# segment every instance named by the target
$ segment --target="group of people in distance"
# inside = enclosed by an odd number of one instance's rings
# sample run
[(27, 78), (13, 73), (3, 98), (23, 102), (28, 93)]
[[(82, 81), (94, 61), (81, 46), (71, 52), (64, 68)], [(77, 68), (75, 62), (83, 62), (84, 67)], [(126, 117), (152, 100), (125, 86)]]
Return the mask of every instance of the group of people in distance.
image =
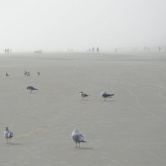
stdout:
[(7, 48), (6, 50), (5, 48), (5, 53), (9, 53), (12, 52), (12, 49)]
[(99, 53), (99, 47), (96, 48), (96, 50), (93, 46), (92, 50), (91, 48), (87, 51), (94, 53), (95, 53), (95, 51), (98, 53)]
[(34, 53), (42, 53), (44, 51), (40, 50), (35, 50)]

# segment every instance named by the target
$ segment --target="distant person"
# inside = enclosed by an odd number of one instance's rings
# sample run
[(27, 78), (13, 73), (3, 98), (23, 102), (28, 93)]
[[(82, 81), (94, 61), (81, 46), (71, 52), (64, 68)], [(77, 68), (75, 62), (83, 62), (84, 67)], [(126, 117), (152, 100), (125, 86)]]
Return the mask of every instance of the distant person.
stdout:
[(95, 50), (93, 46), (92, 51), (92, 53), (94, 53), (94, 49)]
[(96, 50), (97, 52), (98, 54), (99, 52), (99, 48), (98, 46)]
[(161, 47), (159, 47), (159, 53), (161, 51)]
[(9, 53), (9, 49), (5, 49), (5, 53)]

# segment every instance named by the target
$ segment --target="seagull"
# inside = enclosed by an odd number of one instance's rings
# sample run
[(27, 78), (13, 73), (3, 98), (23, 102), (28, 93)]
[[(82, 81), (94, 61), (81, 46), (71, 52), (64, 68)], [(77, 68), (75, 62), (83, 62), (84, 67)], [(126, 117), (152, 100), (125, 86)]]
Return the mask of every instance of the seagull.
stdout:
[[(7, 143), (11, 143), (11, 138), (13, 137), (13, 133), (7, 128), (9, 127), (5, 127), (4, 134), (5, 139), (6, 138)], [(8, 142), (8, 140), (9, 140), (9, 141)]]
[(9, 75), (6, 71), (6, 77), (10, 76)]
[(106, 92), (102, 92), (101, 95), (104, 99), (105, 102), (106, 100), (106, 98), (112, 98), (113, 95), (114, 97), (114, 94), (107, 94)]
[(26, 88), (32, 92), (34, 90), (39, 90), (37, 89), (32, 86), (29, 86)]
[(78, 130), (74, 129), (71, 136), (73, 141), (76, 143), (76, 149), (77, 147), (77, 142), (79, 145), (79, 149), (80, 147), (80, 143), (82, 142), (86, 142), (84, 139), (83, 135), (78, 132)]
[(27, 76), (30, 76), (30, 72), (27, 72)]
[(24, 74), (26, 77), (28, 72), (26, 70), (25, 72), (24, 70)]
[(82, 92), (80, 92), (80, 96), (82, 97), (82, 100), (86, 97), (90, 96)]

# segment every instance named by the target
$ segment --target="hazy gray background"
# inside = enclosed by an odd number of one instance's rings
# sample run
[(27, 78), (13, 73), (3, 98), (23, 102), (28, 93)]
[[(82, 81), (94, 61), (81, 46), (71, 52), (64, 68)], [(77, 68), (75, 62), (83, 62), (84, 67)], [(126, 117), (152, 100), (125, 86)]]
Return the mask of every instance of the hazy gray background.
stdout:
[(4, 52), (4, 48), (11, 48), (15, 51), (33, 51), (37, 49), (42, 49), (46, 51), (66, 51), (68, 48), (83, 51), (93, 47), (99, 47), (104, 50), (108, 50), (112, 47), (131, 47), (136, 46), (140, 47), (147, 46), (153, 47), (154, 46), (166, 46), (166, 0), (0, 0), (0, 52)]

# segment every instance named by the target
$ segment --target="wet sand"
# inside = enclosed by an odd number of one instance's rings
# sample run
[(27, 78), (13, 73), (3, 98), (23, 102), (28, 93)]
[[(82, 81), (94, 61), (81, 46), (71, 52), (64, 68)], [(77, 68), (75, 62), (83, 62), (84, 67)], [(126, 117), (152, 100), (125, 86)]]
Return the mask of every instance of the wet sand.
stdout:
[[(48, 54), (6, 54), (0, 55), (0, 129), (1, 133), (0, 138), (0, 165), (5, 166), (21, 166), (25, 165), (38, 166), (51, 166), (55, 165), (70, 166), (137, 166), (166, 166), (166, 78), (166, 53), (142, 54), (135, 55), (119, 54), (101, 54), (67, 53), (56, 53)], [(75, 148), (75, 144), (71, 139), (72, 130), (76, 128), (85, 136), (86, 143), (81, 144), (81, 148)], [(3, 136), (4, 126), (8, 126), (14, 133), (14, 137), (11, 144), (7, 144)], [(102, 91), (110, 92), (115, 94), (114, 98), (103, 101), (100, 95)], [(83, 101), (78, 93), (82, 91), (91, 95)], [(33, 86), (39, 90), (31, 93), (25, 87)], [(31, 73), (30, 77), (24, 76), (25, 69)], [(10, 77), (4, 76), (7, 71)], [(37, 76), (37, 71), (40, 71), (41, 75)]]

